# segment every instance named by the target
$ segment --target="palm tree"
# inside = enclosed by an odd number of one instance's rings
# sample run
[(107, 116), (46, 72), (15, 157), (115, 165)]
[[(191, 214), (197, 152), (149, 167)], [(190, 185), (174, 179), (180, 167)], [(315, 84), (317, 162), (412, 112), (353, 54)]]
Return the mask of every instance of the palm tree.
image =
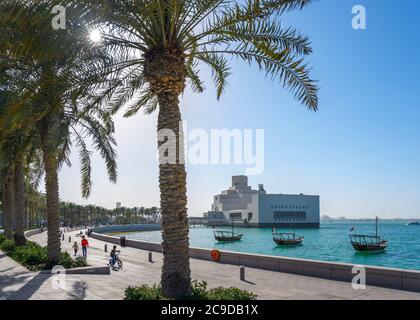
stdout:
[[(13, 239), (13, 221), (15, 213), (14, 207), (15, 203), (14, 198), (15, 193), (14, 190), (14, 182), (13, 184), (14, 176), (13, 165), (10, 158), (12, 153), (0, 143), (0, 188), (2, 196), (3, 214), (3, 222), (5, 233), (7, 239)], [(4, 96), (4, 92), (0, 92), (0, 107), (3, 106), (5, 101)], [(3, 134), (0, 130), (0, 139), (3, 139)], [(0, 116), (2, 116), (2, 108), (0, 108)]]
[[(182, 297), (190, 294), (189, 240), (188, 235), (186, 183), (186, 172), (184, 163), (182, 121), (179, 106), (179, 97), (184, 91), (187, 79), (194, 91), (201, 92), (205, 89), (198, 73), (200, 63), (211, 68), (219, 99), (226, 86), (229, 73), (229, 57), (237, 58), (249, 64), (254, 63), (272, 79), (277, 79), (292, 92), (295, 98), (312, 110), (318, 110), (317, 85), (310, 78), (302, 57), (312, 52), (308, 39), (292, 28), (283, 28), (277, 18), (282, 14), (295, 9), (302, 9), (314, 0), (143, 0), (117, 1), (85, 0), (86, 5), (103, 18), (102, 28), (104, 39), (112, 52), (120, 57), (121, 61), (114, 74), (115, 80), (102, 97), (102, 102), (107, 103), (111, 111), (115, 111), (128, 104), (125, 116), (131, 116), (141, 109), (150, 114), (159, 107), (158, 119), (159, 179), (161, 199), (163, 251), (164, 256), (161, 281), (164, 295), (170, 297)], [(168, 130), (177, 138), (170, 140), (163, 130)]]
[[(15, 146), (18, 149), (15, 151), (14, 166), (14, 201), (15, 219), (16, 223), (15, 228), (14, 239), (17, 246), (22, 246), (26, 244), (26, 239), (24, 234), (25, 226), (25, 179), (24, 175), (25, 161), (23, 152), (25, 151), (24, 146), (16, 142)], [(18, 138), (22, 138), (20, 135)]]
[[(10, 240), (14, 230), (14, 237), (16, 245), (21, 246), (25, 245), (26, 241), (24, 234), (25, 224), (25, 181), (24, 172), (26, 164), (25, 157), (31, 139), (29, 138), (28, 133), (22, 130), (0, 128), (0, 152), (2, 156), (2, 165), (0, 169), (3, 173), (4, 193), (4, 202), (6, 210), (6, 235)], [(1, 77), (2, 81), (0, 88), (0, 116), (4, 116), (6, 112), (6, 106), (12, 102), (18, 94), (19, 90), (11, 80), (13, 76), (19, 76), (15, 71), (9, 74), (3, 72)]]
[(36, 154), (33, 152), (37, 147), (36, 135), (32, 132), (27, 130), (29, 128), (33, 130), (30, 126), (17, 130), (10, 129), (6, 130), (0, 130), (0, 147), (1, 151), (8, 161), (5, 162), (6, 168), (9, 172), (8, 178), (10, 183), (13, 182), (13, 186), (9, 186), (11, 192), (13, 188), (13, 200), (11, 198), (6, 201), (13, 201), (14, 220), (14, 239), (17, 246), (22, 246), (26, 244), (26, 239), (24, 234), (26, 218), (26, 187), (25, 185), (28, 178), (28, 168), (30, 163), (36, 158)]
[[(7, 134), (3, 128), (0, 128), (0, 189), (2, 194), (3, 214), (3, 221), (5, 232), (7, 239), (13, 239), (13, 233), (14, 229), (13, 222), (15, 214), (15, 198), (14, 181), (13, 152), (12, 148), (13, 144), (4, 145), (5, 141), (10, 142), (10, 135)], [(3, 64), (0, 64), (0, 118), (4, 116), (5, 112), (5, 107), (16, 93), (13, 89), (11, 81), (11, 75), (5, 72)]]
[(14, 209), (14, 195), (13, 172), (11, 166), (4, 166), (5, 163), (1, 154), (0, 155), (1, 162), (0, 174), (2, 185), (1, 189), (2, 189), (3, 216), (3, 222), (5, 233), (6, 239), (13, 240), (13, 222), (15, 210)]
[(34, 127), (39, 138), (45, 172), (45, 182), (47, 209), (48, 235), (48, 264), (53, 265), (58, 261), (60, 254), (59, 223), (59, 196), (58, 171), (62, 163), (69, 163), (68, 158), (73, 142), (80, 152), (82, 183), (82, 196), (88, 197), (92, 187), (91, 175), (90, 152), (84, 139), (89, 136), (93, 141), (93, 145), (105, 160), (110, 180), (116, 182), (115, 143), (113, 136), (114, 128), (112, 120), (107, 114), (84, 103), (83, 99), (90, 96), (90, 90), (103, 80), (101, 72), (106, 69), (105, 65), (110, 62), (109, 56), (105, 54), (101, 48), (92, 46), (88, 39), (87, 26), (80, 24), (80, 18), (83, 14), (77, 5), (66, 7), (67, 11), (71, 14), (67, 20), (67, 29), (59, 31), (51, 29), (51, 6), (61, 2), (52, 0), (28, 1), (3, 1), (0, 7), (2, 32), (9, 41), (0, 45), (1, 53), (8, 56), (12, 62), (3, 63), (0, 67), (7, 70), (7, 65), (19, 66), (25, 76), (19, 84), (22, 92), (16, 102), (8, 106), (7, 116), (2, 118), (1, 126), (21, 129), (30, 124)]

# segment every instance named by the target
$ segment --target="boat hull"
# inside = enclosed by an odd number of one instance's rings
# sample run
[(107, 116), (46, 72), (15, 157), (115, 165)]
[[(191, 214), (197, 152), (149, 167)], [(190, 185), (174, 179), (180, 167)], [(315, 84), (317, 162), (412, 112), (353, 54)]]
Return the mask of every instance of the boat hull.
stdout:
[(292, 240), (277, 239), (275, 238), (273, 239), (276, 244), (282, 246), (294, 246), (302, 244), (302, 243), (304, 239), (302, 236), (301, 238), (291, 239)]
[(385, 251), (388, 245), (389, 244), (385, 241), (384, 241), (377, 244), (364, 244), (353, 242), (351, 243), (354, 249), (358, 252), (381, 252)]
[(219, 236), (215, 236), (215, 239), (220, 242), (224, 242), (237, 241), (241, 240), (243, 235), (242, 234), (240, 235), (233, 236), (231, 237)]

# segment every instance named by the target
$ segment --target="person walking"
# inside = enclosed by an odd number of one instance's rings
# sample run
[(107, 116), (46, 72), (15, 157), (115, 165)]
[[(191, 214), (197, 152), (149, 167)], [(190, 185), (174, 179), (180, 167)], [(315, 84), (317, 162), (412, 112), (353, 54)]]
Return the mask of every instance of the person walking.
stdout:
[(74, 242), (74, 245), (72, 246), (74, 250), (74, 256), (76, 257), (77, 256), (77, 252), (79, 248), (77, 242)]
[(82, 254), (84, 258), (87, 258), (87, 249), (89, 245), (88, 241), (83, 234), (81, 242), (82, 250)]

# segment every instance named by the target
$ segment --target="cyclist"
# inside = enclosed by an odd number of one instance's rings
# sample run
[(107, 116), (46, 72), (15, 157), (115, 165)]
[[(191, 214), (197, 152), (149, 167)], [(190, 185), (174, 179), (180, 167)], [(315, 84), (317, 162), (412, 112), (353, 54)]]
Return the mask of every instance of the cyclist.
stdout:
[(110, 253), (110, 255), (112, 259), (112, 265), (114, 266), (117, 260), (117, 253), (120, 253), (120, 250), (117, 250), (117, 247), (118, 246), (114, 245)]

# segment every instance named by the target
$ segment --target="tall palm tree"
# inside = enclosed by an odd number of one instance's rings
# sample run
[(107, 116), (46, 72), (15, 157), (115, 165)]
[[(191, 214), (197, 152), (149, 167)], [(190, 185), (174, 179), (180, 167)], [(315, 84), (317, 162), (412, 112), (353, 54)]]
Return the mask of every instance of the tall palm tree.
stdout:
[[(6, 144), (6, 150), (12, 153), (10, 155), (11, 174), (8, 178), (12, 179), (14, 195), (13, 194), (14, 208), (14, 219), (15, 223), (14, 228), (14, 239), (17, 246), (22, 246), (26, 244), (26, 239), (24, 235), (25, 225), (25, 172), (26, 161), (24, 154), (28, 140), (25, 142), (21, 140), (26, 138), (24, 137), (21, 132), (13, 136)], [(4, 147), (3, 143), (0, 147)]]
[(24, 234), (25, 228), (25, 180), (24, 173), (25, 161), (24, 157), (22, 153), (17, 153), (15, 161), (15, 197), (15, 206), (16, 224), (16, 228), (14, 236), (15, 242), (17, 246), (22, 246), (26, 244), (26, 239)]
[[(15, 214), (15, 198), (14, 179), (13, 152), (12, 148), (13, 144), (8, 143), (7, 147), (4, 142), (10, 142), (10, 135), (7, 134), (4, 129), (0, 127), (0, 183), (2, 192), (3, 216), (3, 222), (7, 239), (13, 239), (13, 233), (14, 229), (13, 222)], [(6, 73), (5, 63), (0, 63), (0, 119), (4, 116), (6, 110), (6, 106), (12, 98), (17, 92), (12, 89), (14, 89), (11, 80), (12, 76), (10, 73)]]
[(5, 161), (3, 156), (0, 151), (1, 168), (0, 166), (0, 174), (2, 186), (1, 188), (2, 190), (3, 216), (3, 222), (5, 233), (6, 239), (13, 240), (13, 223), (15, 211), (14, 208), (15, 205), (14, 200), (14, 194), (13, 171), (13, 167), (9, 165), (5, 166)]
[[(3, 180), (5, 192), (4, 197), (6, 212), (6, 234), (9, 240), (14, 231), (14, 238), (17, 246), (21, 246), (25, 245), (26, 241), (24, 234), (25, 224), (25, 183), (24, 172), (26, 164), (25, 155), (31, 140), (28, 134), (25, 130), (18, 130), (11, 128), (0, 128), (0, 152), (2, 156), (2, 164), (0, 170), (3, 171)], [(19, 89), (12, 80), (12, 78), (19, 75), (15, 72), (8, 73), (2, 68), (1, 82), (0, 87), (0, 117), (4, 117), (8, 105), (13, 102), (15, 98), (19, 93)]]
[[(26, 217), (26, 195), (25, 186), (27, 178), (28, 167), (34, 155), (30, 150), (36, 149), (37, 146), (36, 135), (28, 129), (34, 130), (29, 126), (19, 129), (4, 129), (0, 128), (0, 152), (6, 157), (2, 168), (9, 172), (6, 185), (13, 182), (13, 186), (8, 185), (10, 193), (13, 189), (13, 199), (7, 199), (6, 202), (13, 201), (14, 229), (14, 239), (17, 246), (22, 246), (26, 244), (26, 239), (24, 235)], [(0, 109), (0, 117), (3, 111), (10, 101), (4, 104)], [(16, 90), (14, 94), (18, 95)]]
[[(293, 28), (283, 28), (278, 18), (282, 14), (295, 9), (302, 9), (314, 0), (139, 0), (117, 1), (85, 0), (86, 5), (103, 18), (102, 28), (104, 39), (112, 52), (122, 59), (116, 70), (114, 82), (102, 96), (102, 102), (108, 103), (111, 111), (115, 111), (128, 103), (129, 107), (125, 115), (129, 117), (142, 108), (148, 114), (159, 108), (158, 118), (159, 178), (161, 199), (163, 251), (164, 256), (161, 281), (164, 295), (171, 297), (182, 297), (190, 294), (189, 242), (187, 217), (186, 172), (184, 163), (182, 122), (178, 98), (184, 91), (188, 79), (193, 90), (201, 92), (205, 89), (198, 73), (200, 63), (211, 68), (218, 99), (225, 89), (229, 72), (229, 57), (237, 58), (249, 64), (255, 64), (270, 77), (278, 80), (291, 91), (295, 98), (312, 110), (318, 110), (317, 85), (310, 78), (302, 57), (312, 52), (308, 39)], [(161, 136), (164, 129), (173, 133), (176, 138), (175, 142)]]
[[(2, 118), (0, 126), (5, 127), (10, 126), (20, 129), (30, 124), (35, 127), (39, 138), (45, 172), (45, 183), (47, 207), (48, 251), (49, 264), (53, 265), (58, 261), (60, 253), (59, 224), (59, 196), (58, 171), (62, 163), (69, 163), (68, 158), (73, 142), (79, 150), (81, 163), (82, 185), (82, 196), (88, 197), (92, 187), (91, 174), (90, 152), (84, 139), (89, 135), (94, 146), (105, 160), (110, 180), (116, 182), (115, 141), (113, 137), (114, 129), (112, 120), (106, 113), (85, 104), (83, 99), (90, 96), (90, 90), (101, 81), (106, 74), (102, 74), (110, 60), (100, 47), (94, 47), (88, 40), (88, 26), (80, 23), (81, 16), (85, 16), (76, 5), (66, 7), (69, 14), (66, 23), (68, 29), (59, 31), (51, 29), (52, 9), (53, 4), (61, 4), (60, 1), (52, 0), (27, 1), (19, 0), (13, 1), (7, 0), (0, 3), (1, 27), (3, 35), (10, 40), (5, 42), (5, 37), (0, 37), (0, 52), (10, 58), (6, 65), (19, 66), (25, 76), (20, 83), (21, 94), (15, 103), (8, 106), (7, 116)], [(3, 61), (1, 67), (5, 69)]]

